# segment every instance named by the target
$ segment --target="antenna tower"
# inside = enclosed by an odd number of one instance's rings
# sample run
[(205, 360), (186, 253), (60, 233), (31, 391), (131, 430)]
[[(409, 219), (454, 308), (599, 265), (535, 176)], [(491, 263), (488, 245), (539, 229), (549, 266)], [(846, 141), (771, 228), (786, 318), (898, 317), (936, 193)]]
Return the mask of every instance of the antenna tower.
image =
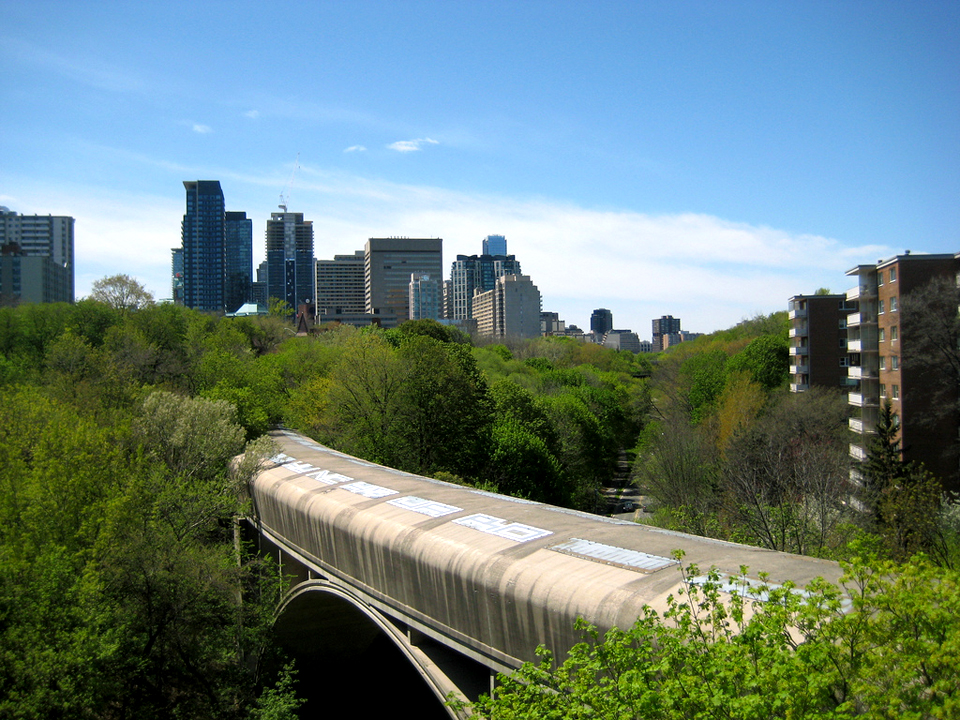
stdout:
[(280, 194), (280, 201), (278, 206), (283, 212), (287, 212), (287, 205), (289, 197), (289, 193), (296, 173), (299, 168), (299, 157), (300, 153), (298, 152), (291, 175), (283, 190)]

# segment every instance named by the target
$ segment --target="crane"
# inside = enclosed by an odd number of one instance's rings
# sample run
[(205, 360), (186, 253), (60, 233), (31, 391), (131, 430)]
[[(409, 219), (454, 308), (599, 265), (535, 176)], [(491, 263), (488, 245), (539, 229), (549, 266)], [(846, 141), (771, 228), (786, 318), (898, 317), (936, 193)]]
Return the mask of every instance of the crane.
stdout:
[(291, 175), (283, 190), (280, 194), (280, 198), (279, 207), (283, 212), (287, 212), (287, 203), (289, 196), (289, 192), (293, 182), (296, 172), (299, 168), (299, 157), (300, 153), (298, 152)]

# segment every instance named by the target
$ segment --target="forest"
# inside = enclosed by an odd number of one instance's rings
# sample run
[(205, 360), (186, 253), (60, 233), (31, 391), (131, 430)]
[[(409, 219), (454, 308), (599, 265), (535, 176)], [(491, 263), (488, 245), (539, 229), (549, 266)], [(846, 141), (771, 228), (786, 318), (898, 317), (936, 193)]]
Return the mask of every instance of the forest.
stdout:
[[(649, 521), (663, 527), (847, 561), (862, 586), (864, 628), (875, 626), (876, 608), (910, 593), (916, 628), (889, 620), (888, 644), (916, 636), (900, 657), (934, 656), (920, 676), (910, 663), (903, 677), (881, 679), (921, 704), (916, 717), (948, 717), (958, 689), (944, 686), (942, 667), (960, 667), (960, 639), (956, 630), (958, 536), (955, 509), (921, 468), (898, 466), (894, 428), (873, 454), (877, 478), (866, 512), (850, 510), (845, 475), (846, 409), (839, 395), (786, 393), (786, 318), (762, 316), (651, 358), (560, 338), (488, 345), (432, 321), (409, 322), (394, 330), (323, 325), (297, 337), (281, 313), (258, 318), (220, 318), (152, 300), (135, 292), (103, 292), (70, 305), (0, 307), (0, 489), (0, 718), (296, 717), (295, 674), (270, 642), (271, 615), (284, 585), (275, 568), (238, 542), (237, 522), (246, 512), (244, 482), (273, 448), (263, 433), (282, 424), (345, 452), (403, 470), (588, 511), (602, 510), (601, 490), (625, 454), (633, 460), (633, 476), (656, 510)], [(737, 651), (756, 665), (807, 652), (836, 667), (829, 650), (850, 639), (826, 619), (832, 606), (800, 607), (789, 593), (770, 611), (729, 617), (707, 588), (697, 601), (680, 599), (671, 618), (646, 618), (612, 638), (590, 638), (564, 662), (551, 656), (504, 683), (493, 704), (478, 707), (491, 717), (716, 717), (696, 707), (641, 711), (629, 703), (601, 710), (586, 696), (611, 683), (666, 682), (665, 663), (680, 663), (695, 674)], [(785, 668), (782, 687), (759, 675), (729, 681), (745, 708), (754, 693), (787, 692), (811, 666)], [(853, 672), (825, 676), (815, 707), (842, 682), (864, 677)], [(549, 688), (541, 698), (572, 698), (570, 707), (535, 705), (522, 693)], [(645, 633), (663, 639), (664, 653), (635, 657)], [(862, 692), (851, 690), (835, 705), (872, 711)], [(853, 664), (864, 673), (878, 661), (866, 648)], [(862, 648), (876, 647), (880, 633), (864, 631)], [(807, 627), (807, 642), (799, 642), (785, 627)], [(752, 714), (728, 712), (728, 717), (769, 717), (757, 704)], [(710, 638), (690, 612), (710, 618)], [(230, 459), (245, 451), (245, 463), (231, 467)], [(750, 637), (753, 649), (734, 647)]]

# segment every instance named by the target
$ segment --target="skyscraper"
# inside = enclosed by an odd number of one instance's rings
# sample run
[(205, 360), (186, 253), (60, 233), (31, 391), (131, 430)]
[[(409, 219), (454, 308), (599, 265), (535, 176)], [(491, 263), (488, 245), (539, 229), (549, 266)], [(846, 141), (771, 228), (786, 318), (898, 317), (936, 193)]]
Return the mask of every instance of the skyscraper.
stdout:
[(382, 324), (389, 326), (403, 322), (410, 317), (409, 300), (409, 288), (410, 276), (414, 273), (421, 273), (436, 277), (442, 277), (442, 239), (384, 238), (370, 238), (365, 247), (365, 312), (382, 317)]
[(225, 216), (225, 310), (232, 313), (251, 298), (252, 268), (252, 220), (247, 218), (245, 212), (226, 211)]
[[(497, 279), (506, 275), (521, 275), (520, 264), (513, 255), (495, 255), (485, 254), (480, 256), (458, 255), (456, 260), (452, 263), (450, 276), (452, 292), (452, 319), (463, 319), (472, 317), (472, 306), (475, 293), (489, 291), (495, 287)], [(484, 240), (485, 248), (488, 242)]]
[(302, 303), (313, 304), (315, 300), (316, 284), (314, 253), (314, 238), (312, 221), (304, 221), (302, 213), (279, 212), (272, 213), (266, 229), (266, 245), (268, 296), (286, 301), (295, 312)]
[(599, 342), (605, 334), (613, 328), (612, 312), (608, 309), (604, 308), (600, 308), (593, 311), (590, 322), (591, 331)]
[(661, 352), (671, 344), (675, 344), (681, 340), (678, 336), (673, 342), (664, 342), (664, 336), (673, 335), (679, 336), (681, 329), (681, 319), (668, 315), (652, 321), (652, 344), (654, 352)]
[(503, 256), (507, 256), (507, 244), (505, 236), (499, 235), (488, 235), (482, 242), (482, 254), (496, 256), (498, 255)]
[(182, 239), (184, 270), (184, 305), (194, 309), (211, 312), (224, 312), (225, 249), (224, 198), (219, 181), (183, 181), (186, 192), (186, 211), (182, 223)]
[(440, 309), (442, 305), (442, 285), (439, 279), (433, 278), (428, 274), (422, 273), (411, 273), (409, 288), (409, 320), (431, 319), (436, 320), (440, 319)]
[(7, 271), (0, 292), (6, 301), (55, 302), (73, 302), (75, 298), (74, 291), (74, 218), (67, 216), (22, 215), (0, 206), (0, 245), (3, 249), (4, 264)]

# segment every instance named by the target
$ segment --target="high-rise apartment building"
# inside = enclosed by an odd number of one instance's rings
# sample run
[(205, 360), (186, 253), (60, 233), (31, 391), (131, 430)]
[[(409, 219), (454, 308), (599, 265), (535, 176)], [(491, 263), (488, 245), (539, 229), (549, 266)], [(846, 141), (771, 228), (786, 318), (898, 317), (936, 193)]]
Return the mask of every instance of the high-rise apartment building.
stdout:
[(600, 308), (594, 310), (591, 316), (590, 324), (591, 330), (595, 337), (597, 342), (601, 342), (604, 335), (613, 328), (613, 323), (612, 312), (608, 309), (604, 308)]
[(5, 302), (73, 302), (75, 298), (74, 273), (74, 218), (67, 216), (22, 215), (0, 206), (0, 247), (2, 251), (3, 272), (0, 278), (0, 298)]
[(194, 309), (210, 312), (224, 312), (225, 244), (225, 218), (224, 197), (219, 181), (198, 181), (183, 181), (186, 192), (186, 210), (182, 223), (182, 240), (184, 271), (184, 305)]
[(501, 338), (532, 338), (540, 335), (541, 297), (539, 291), (528, 276), (516, 275), (505, 275), (497, 279), (494, 290), (475, 294), (473, 308), (479, 334)]
[(252, 242), (253, 232), (252, 219), (247, 218), (245, 212), (226, 211), (225, 216), (225, 285), (224, 294), (226, 311), (233, 312), (245, 303), (251, 300), (251, 286), (253, 277), (252, 266)]
[(380, 317), (382, 326), (391, 327), (410, 318), (409, 295), (410, 276), (416, 272), (438, 278), (442, 277), (442, 239), (388, 238), (370, 238), (365, 246), (365, 312)]
[(335, 255), (333, 260), (318, 260), (316, 264), (316, 279), (317, 316), (320, 321), (324, 315), (340, 315), (344, 314), (361, 315), (365, 312), (365, 288), (364, 284), (365, 264), (365, 254), (362, 249), (351, 255)]
[(314, 238), (312, 221), (304, 221), (302, 213), (278, 212), (271, 214), (271, 219), (267, 221), (266, 236), (267, 286), (269, 297), (286, 301), (295, 312), (303, 304), (312, 305), (316, 298), (316, 276), (314, 254)]
[(494, 256), (507, 256), (507, 242), (505, 236), (501, 235), (487, 235), (482, 242), (482, 254)]
[[(458, 255), (456, 260), (452, 263), (450, 278), (452, 293), (452, 319), (463, 319), (472, 317), (473, 296), (478, 292), (485, 292), (494, 289), (498, 278), (508, 275), (521, 275), (520, 264), (513, 255), (500, 255), (484, 254), (479, 256)], [(485, 248), (488, 240), (484, 240)]]
[[(847, 347), (847, 326), (850, 316), (858, 311), (858, 302), (847, 299), (846, 295), (826, 294), (822, 295), (797, 295), (788, 300), (789, 338), (789, 360), (790, 388), (792, 392), (803, 392), (814, 386), (836, 388), (847, 386), (849, 359)], [(856, 370), (857, 380), (861, 369), (869, 377), (869, 372), (875, 372), (875, 368), (866, 367)], [(858, 314), (854, 321), (857, 325), (861, 319)]]
[(420, 273), (411, 273), (409, 285), (409, 320), (431, 319), (436, 320), (441, 319), (442, 295), (442, 284), (438, 278), (431, 278), (430, 274)]
[(652, 321), (652, 346), (654, 352), (660, 352), (670, 345), (670, 341), (664, 342), (664, 336), (669, 335), (677, 335), (676, 342), (680, 342), (681, 324), (681, 319), (668, 315)]
[[(958, 424), (955, 412), (941, 412), (946, 408), (955, 408), (957, 388), (952, 387), (949, 398), (940, 397), (935, 388), (942, 385), (943, 377), (903, 361), (904, 349), (921, 340), (920, 317), (904, 319), (899, 309), (902, 298), (937, 277), (945, 277), (956, 283), (960, 260), (952, 254), (924, 255), (904, 254), (870, 265), (859, 265), (846, 273), (857, 280), (857, 285), (846, 293), (847, 301), (858, 303), (859, 309), (847, 317), (849, 363), (848, 378), (853, 385), (847, 399), (854, 410), (849, 424), (856, 437), (850, 447), (850, 454), (857, 463), (866, 459), (869, 442), (875, 430), (881, 405), (888, 400), (899, 419), (902, 456), (906, 462), (920, 461), (951, 490), (960, 490), (956, 452)], [(850, 473), (854, 482), (861, 479), (856, 464)]]

